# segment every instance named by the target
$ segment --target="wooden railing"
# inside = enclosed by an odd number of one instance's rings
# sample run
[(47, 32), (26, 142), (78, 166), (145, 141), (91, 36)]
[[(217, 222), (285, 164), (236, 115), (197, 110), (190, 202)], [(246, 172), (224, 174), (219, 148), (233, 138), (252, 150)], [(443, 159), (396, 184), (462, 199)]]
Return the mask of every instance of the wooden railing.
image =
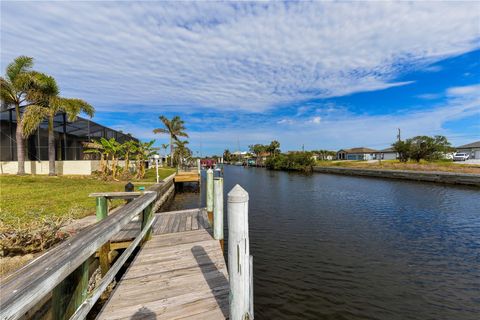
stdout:
[[(87, 314), (139, 243), (151, 233), (151, 228), (154, 222), (152, 211), (153, 204), (157, 197), (157, 193), (153, 191), (147, 191), (141, 195), (137, 194), (124, 195), (128, 197), (136, 197), (134, 200), (119, 209), (115, 213), (88, 227), (69, 239), (45, 253), (17, 271), (0, 284), (1, 305), (0, 319), (16, 319), (20, 318), (52, 292), (52, 306), (53, 317), (57, 319), (68, 319), (71, 315), (73, 319), (83, 319)], [(142, 229), (140, 233), (104, 275), (94, 291), (87, 296), (89, 273), (89, 261), (92, 256), (137, 215), (142, 214)]]

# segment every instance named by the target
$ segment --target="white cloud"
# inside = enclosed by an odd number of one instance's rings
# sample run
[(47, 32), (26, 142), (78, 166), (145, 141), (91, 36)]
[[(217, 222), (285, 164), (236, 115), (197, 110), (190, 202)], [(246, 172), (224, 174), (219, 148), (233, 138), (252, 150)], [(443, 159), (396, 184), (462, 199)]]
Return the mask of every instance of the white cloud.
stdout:
[(471, 96), (480, 96), (480, 84), (474, 84), (476, 85), (462, 86), (449, 88), (446, 93), (450, 96), (458, 97)]
[(55, 76), (60, 84), (64, 95), (83, 98), (96, 105), (99, 110), (125, 110), (126, 105), (143, 105), (153, 111), (165, 110), (165, 106), (188, 110), (193, 107), (232, 110), (263, 111), (278, 105), (315, 98), (332, 97), (408, 84), (409, 82), (394, 82), (398, 75), (445, 58), (477, 49), (480, 32), (478, 27), (480, 4), (464, 2), (337, 2), (264, 3), (170, 2), (3, 2), (1, 22), (2, 47), (1, 58), (2, 67), (19, 54), (35, 56), (38, 68)]
[(320, 116), (316, 116), (312, 118), (307, 122), (309, 122), (314, 124), (318, 124), (320, 123), (322, 118)]
[(294, 120), (290, 119), (282, 119), (278, 121), (277, 120), (277, 124), (293, 124), (294, 122)]

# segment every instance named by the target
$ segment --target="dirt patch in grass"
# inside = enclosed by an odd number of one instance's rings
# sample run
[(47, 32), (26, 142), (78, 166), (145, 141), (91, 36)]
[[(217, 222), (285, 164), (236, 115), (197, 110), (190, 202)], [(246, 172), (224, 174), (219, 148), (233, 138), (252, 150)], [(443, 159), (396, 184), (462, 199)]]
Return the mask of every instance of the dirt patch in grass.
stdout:
[(434, 161), (430, 162), (424, 161), (403, 163), (396, 160), (385, 160), (381, 161), (319, 161), (315, 164), (318, 166), (331, 166), (355, 168), (372, 169), (399, 170), (426, 171), (454, 172), (461, 173), (467, 173), (480, 174), (480, 165), (464, 164), (460, 164), (449, 161)]

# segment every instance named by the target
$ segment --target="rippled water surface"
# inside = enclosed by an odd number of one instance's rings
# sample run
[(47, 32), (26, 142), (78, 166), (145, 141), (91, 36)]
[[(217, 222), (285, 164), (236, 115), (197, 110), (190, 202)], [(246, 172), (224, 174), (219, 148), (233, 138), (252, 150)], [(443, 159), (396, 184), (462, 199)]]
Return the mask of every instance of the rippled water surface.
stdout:
[[(255, 319), (261, 319), (471, 319), (480, 320), (480, 189), (423, 183), (321, 174), (306, 175), (268, 171), (264, 169), (227, 166), (225, 170), (225, 192), (229, 191), (237, 183), (244, 187), (250, 194), (250, 212), (249, 216), (251, 252), (254, 258)], [(201, 193), (177, 193), (172, 209), (196, 207), (204, 203)]]

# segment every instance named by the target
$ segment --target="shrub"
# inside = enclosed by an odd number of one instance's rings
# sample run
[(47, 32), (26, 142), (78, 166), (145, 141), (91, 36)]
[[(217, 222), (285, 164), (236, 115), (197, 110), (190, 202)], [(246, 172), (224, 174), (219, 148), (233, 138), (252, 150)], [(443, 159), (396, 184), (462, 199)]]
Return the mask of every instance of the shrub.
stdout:
[(296, 171), (311, 172), (316, 161), (312, 158), (312, 154), (308, 152), (297, 152), (299, 153), (279, 154), (274, 157), (269, 157), (266, 162), (266, 168), (273, 170), (289, 170)]

